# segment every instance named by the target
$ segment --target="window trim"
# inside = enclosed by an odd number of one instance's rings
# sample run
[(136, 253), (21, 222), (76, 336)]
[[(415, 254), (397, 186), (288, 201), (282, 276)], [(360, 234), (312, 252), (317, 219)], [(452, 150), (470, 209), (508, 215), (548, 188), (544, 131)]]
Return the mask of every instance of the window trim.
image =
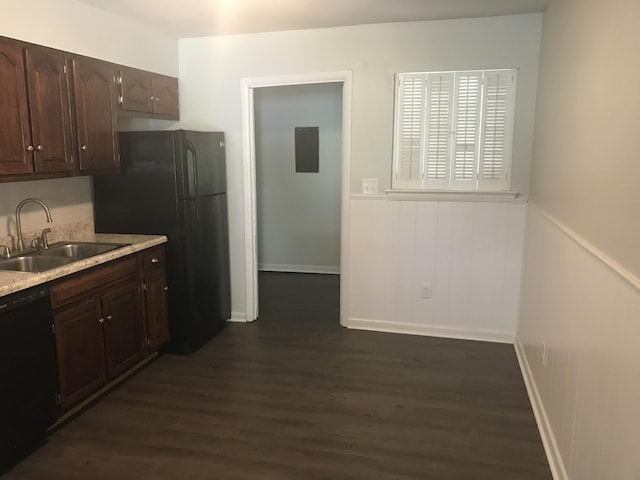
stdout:
[[(420, 72), (398, 72), (395, 77), (395, 93), (393, 139), (392, 190), (398, 192), (406, 190), (414, 191), (453, 192), (509, 192), (512, 184), (513, 150), (516, 110), (518, 69), (512, 68), (504, 69), (475, 69)], [(477, 137), (475, 141), (473, 180), (455, 178), (454, 173), (456, 154), (456, 123), (458, 119), (460, 77), (464, 75), (474, 76), (480, 74), (481, 82), (478, 98), (480, 104), (477, 116)], [(437, 75), (450, 78), (450, 91), (444, 93), (452, 97), (446, 100), (449, 104), (446, 121), (449, 128), (447, 142), (447, 171), (445, 180), (427, 178), (428, 142), (430, 95), (429, 85)], [(503, 174), (500, 179), (482, 178), (486, 142), (488, 82), (492, 73), (496, 79), (511, 75), (511, 80), (506, 89), (503, 154)], [(401, 160), (405, 159), (402, 149), (406, 144), (406, 137), (401, 139), (403, 117), (406, 106), (404, 93), (405, 83), (411, 79), (414, 83), (421, 82), (421, 101), (420, 133), (417, 163), (417, 178), (412, 178), (415, 170), (415, 149), (410, 153), (409, 163), (410, 179), (401, 178), (401, 169), (406, 167), (407, 163), (401, 164)], [(415, 130), (415, 125), (411, 124), (411, 128)], [(416, 121), (412, 117), (408, 121)], [(415, 115), (415, 106), (412, 111)]]

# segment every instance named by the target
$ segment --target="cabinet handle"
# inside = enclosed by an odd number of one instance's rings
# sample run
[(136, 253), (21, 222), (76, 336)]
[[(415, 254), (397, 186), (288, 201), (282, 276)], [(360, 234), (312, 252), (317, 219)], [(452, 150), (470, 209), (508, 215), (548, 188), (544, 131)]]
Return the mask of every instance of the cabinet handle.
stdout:
[(32, 152), (34, 151), (34, 147), (31, 145), (29, 145), (26, 149), (27, 151)]
[(104, 318), (99, 318), (98, 321), (98, 323), (103, 324), (104, 322)]
[(39, 151), (42, 151), (43, 150), (43, 146), (40, 144), (35, 148)]
[(168, 286), (165, 286), (163, 289), (166, 291), (168, 291)]
[(81, 148), (81, 150), (85, 151), (86, 153), (87, 149), (87, 145), (82, 145)]
[(156, 100), (155, 99), (154, 96), (151, 96), (150, 99), (152, 101)]
[(155, 97), (155, 100), (156, 102), (161, 100), (160, 99), (159, 97)]
[(159, 259), (155, 257), (154, 256), (151, 260), (151, 263), (159, 263)]
[(107, 321), (111, 321), (112, 320), (112, 316), (111, 315), (107, 315), (106, 318)]

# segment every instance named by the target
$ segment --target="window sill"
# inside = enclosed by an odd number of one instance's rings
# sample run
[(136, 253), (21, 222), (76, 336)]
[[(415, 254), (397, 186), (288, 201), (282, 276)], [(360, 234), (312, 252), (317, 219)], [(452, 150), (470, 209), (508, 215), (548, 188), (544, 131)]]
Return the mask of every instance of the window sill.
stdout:
[(395, 190), (386, 190), (386, 195), (389, 200), (410, 201), (444, 201), (467, 202), (494, 202), (517, 203), (525, 203), (526, 201), (519, 192), (509, 191), (448, 191), (426, 190)]

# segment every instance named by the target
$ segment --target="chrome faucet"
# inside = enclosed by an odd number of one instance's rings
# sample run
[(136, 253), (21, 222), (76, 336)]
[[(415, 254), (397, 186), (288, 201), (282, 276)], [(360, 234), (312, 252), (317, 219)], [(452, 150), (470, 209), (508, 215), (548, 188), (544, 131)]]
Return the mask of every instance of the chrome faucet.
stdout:
[(22, 235), (21, 222), (20, 216), (22, 208), (29, 203), (35, 203), (40, 205), (44, 209), (47, 219), (47, 223), (51, 223), (52, 221), (51, 213), (48, 206), (42, 201), (36, 198), (28, 198), (23, 200), (17, 205), (15, 215), (17, 231), (17, 250), (20, 251), (24, 250), (24, 243)]

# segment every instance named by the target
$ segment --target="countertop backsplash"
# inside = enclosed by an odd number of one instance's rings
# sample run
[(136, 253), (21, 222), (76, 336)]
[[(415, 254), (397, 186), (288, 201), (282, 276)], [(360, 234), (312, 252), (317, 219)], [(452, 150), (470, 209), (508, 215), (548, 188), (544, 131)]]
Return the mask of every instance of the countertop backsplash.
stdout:
[[(85, 220), (83, 221), (61, 225), (54, 225), (50, 226), (45, 221), (40, 229), (31, 231), (23, 232), (23, 238), (25, 247), (29, 247), (33, 239), (40, 236), (43, 228), (51, 228), (51, 232), (47, 236), (49, 244), (66, 240), (72, 240), (79, 241), (94, 235), (95, 230), (93, 220)], [(12, 251), (15, 251), (17, 240), (17, 234), (0, 237), (0, 245), (5, 245), (10, 247)]]

